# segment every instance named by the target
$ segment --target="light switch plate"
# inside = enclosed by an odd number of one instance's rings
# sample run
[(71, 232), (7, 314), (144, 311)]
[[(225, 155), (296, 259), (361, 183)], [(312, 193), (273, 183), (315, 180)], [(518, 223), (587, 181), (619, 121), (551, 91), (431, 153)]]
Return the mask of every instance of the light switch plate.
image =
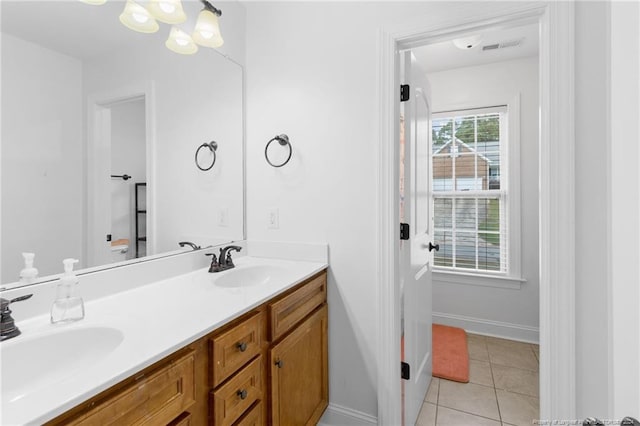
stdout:
[(227, 227), (228, 225), (228, 217), (229, 213), (227, 207), (224, 207), (219, 210), (218, 215), (218, 226), (223, 227)]
[(272, 208), (268, 210), (267, 221), (267, 225), (268, 229), (278, 229), (279, 227), (279, 212), (277, 208)]

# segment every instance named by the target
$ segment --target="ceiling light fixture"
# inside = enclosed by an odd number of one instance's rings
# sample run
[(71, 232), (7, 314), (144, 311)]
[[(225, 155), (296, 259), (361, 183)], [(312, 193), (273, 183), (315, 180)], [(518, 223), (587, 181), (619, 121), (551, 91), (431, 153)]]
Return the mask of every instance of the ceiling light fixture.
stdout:
[(223, 13), (206, 0), (201, 0), (204, 5), (203, 10), (199, 13), (195, 28), (192, 36), (194, 41), (198, 44), (205, 47), (216, 48), (223, 45), (224, 41), (221, 35), (218, 18)]
[(475, 34), (477, 35), (473, 35), (455, 39), (452, 41), (455, 46), (460, 49), (465, 50), (469, 50), (474, 48), (479, 45), (482, 40), (482, 36), (479, 34)]
[(159, 27), (158, 23), (156, 21), (145, 8), (131, 0), (127, 0), (126, 5), (122, 13), (119, 17), (121, 23), (132, 30), (143, 33), (154, 33), (158, 31)]
[(174, 26), (171, 30), (169, 37), (166, 41), (165, 44), (166, 47), (176, 53), (183, 54), (193, 54), (197, 52), (198, 46), (194, 42), (190, 35), (185, 32)]
[(187, 17), (184, 11), (180, 0), (150, 0), (149, 5), (146, 7), (153, 17), (162, 22), (169, 24), (179, 24), (186, 21)]
[[(224, 44), (220, 29), (218, 18), (222, 15), (222, 11), (214, 6), (207, 0), (200, 0), (204, 7), (198, 15), (194, 31), (191, 35), (177, 27), (173, 26), (165, 43), (166, 47), (174, 52), (182, 54), (192, 54), (197, 52), (198, 45), (213, 48), (218, 48)], [(131, 30), (143, 33), (156, 33), (159, 29), (158, 21), (174, 25), (184, 23), (187, 19), (181, 0), (150, 0), (146, 8), (132, 0), (126, 0), (125, 8), (119, 17), (120, 22)], [(78, 0), (85, 3), (95, 5), (103, 4), (108, 0)]]

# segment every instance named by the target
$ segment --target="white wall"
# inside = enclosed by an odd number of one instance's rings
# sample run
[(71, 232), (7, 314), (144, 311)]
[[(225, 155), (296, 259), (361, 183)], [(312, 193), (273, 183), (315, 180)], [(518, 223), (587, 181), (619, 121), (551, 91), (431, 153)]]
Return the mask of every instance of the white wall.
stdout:
[[(376, 159), (374, 150), (377, 140), (377, 27), (404, 24), (404, 29), (435, 22), (445, 23), (452, 12), (470, 19), (501, 6), (497, 3), (348, 3), (247, 3), (247, 117), (248, 237), (256, 239), (329, 242), (330, 248), (329, 302), (330, 306), (330, 402), (372, 415), (376, 414), (375, 361), (376, 318), (378, 302), (376, 292)], [(614, 417), (608, 406), (609, 339), (607, 322), (610, 314), (605, 253), (610, 252), (605, 201), (608, 197), (607, 128), (603, 120), (607, 113), (607, 77), (608, 47), (604, 45), (609, 29), (607, 10), (604, 2), (576, 2), (576, 326), (576, 416)], [(290, 135), (294, 148), (294, 156), (289, 166), (278, 170), (268, 167), (262, 155), (266, 141), (281, 131)], [(267, 210), (273, 207), (280, 208), (280, 230), (267, 229)]]
[[(328, 242), (330, 247), (329, 295), (330, 313), (329, 325), (330, 403), (371, 416), (377, 416), (377, 375), (376, 356), (378, 309), (377, 284), (377, 164), (379, 79), (377, 46), (380, 28), (443, 23), (452, 15), (470, 18), (487, 13), (493, 8), (485, 3), (439, 2), (257, 2), (247, 4), (247, 220), (248, 238), (260, 240)], [(281, 169), (270, 168), (263, 157), (264, 145), (277, 133), (288, 133), (294, 149), (292, 162)], [(276, 230), (267, 228), (267, 213), (270, 208), (279, 208), (280, 228)], [(498, 9), (516, 6), (496, 3)]]
[[(120, 175), (127, 174), (133, 178), (125, 181), (119, 178), (111, 178), (111, 232), (113, 240), (124, 239), (129, 239), (129, 248), (126, 259), (135, 258), (135, 221), (136, 217), (135, 194), (135, 183), (145, 182), (146, 177), (145, 100), (136, 100), (115, 105), (111, 109), (111, 174)], [(146, 209), (145, 195), (147, 191), (143, 188), (140, 192), (140, 196), (138, 209)], [(138, 216), (141, 223), (141, 236), (145, 236), (146, 215), (142, 214)], [(145, 252), (145, 246), (143, 242), (140, 246), (142, 257)]]
[[(521, 190), (511, 194), (520, 198), (521, 206), (521, 275), (525, 280), (519, 289), (482, 286), (475, 284), (460, 284), (438, 280), (434, 273), (433, 299), (434, 322), (459, 326), (471, 331), (524, 340), (538, 340), (539, 319), (538, 205), (538, 126), (539, 120), (538, 57), (526, 58), (484, 65), (460, 68), (428, 74), (432, 90), (433, 111), (450, 111), (458, 108), (503, 105), (510, 103), (519, 95), (520, 101), (520, 164), (511, 164), (511, 173), (520, 173)], [(494, 280), (488, 284), (499, 285), (500, 281)]]
[(20, 252), (36, 252), (35, 264), (42, 275), (62, 272), (62, 259), (68, 257), (80, 257), (82, 248), (82, 210), (77, 208), (83, 204), (82, 183), (82, 122), (81, 61), (6, 34), (2, 34), (2, 168), (1, 172), (2, 216), (2, 236), (1, 283), (16, 281), (24, 264)]

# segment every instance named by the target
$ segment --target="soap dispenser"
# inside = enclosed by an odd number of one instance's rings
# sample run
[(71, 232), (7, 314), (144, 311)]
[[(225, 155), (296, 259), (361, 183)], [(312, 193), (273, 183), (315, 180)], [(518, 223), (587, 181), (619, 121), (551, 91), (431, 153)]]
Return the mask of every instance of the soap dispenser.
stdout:
[(51, 323), (70, 322), (80, 320), (84, 318), (84, 304), (83, 299), (76, 294), (76, 288), (79, 280), (73, 271), (73, 266), (79, 260), (70, 258), (63, 260), (64, 270), (65, 271), (58, 284), (57, 289), (57, 295), (51, 309)]
[(35, 282), (37, 278), (38, 274), (38, 270), (34, 267), (33, 268), (33, 263), (35, 255), (34, 253), (22, 253), (24, 259), (25, 267), (21, 270), (20, 275), (20, 280), (19, 280), (21, 284), (31, 284)]

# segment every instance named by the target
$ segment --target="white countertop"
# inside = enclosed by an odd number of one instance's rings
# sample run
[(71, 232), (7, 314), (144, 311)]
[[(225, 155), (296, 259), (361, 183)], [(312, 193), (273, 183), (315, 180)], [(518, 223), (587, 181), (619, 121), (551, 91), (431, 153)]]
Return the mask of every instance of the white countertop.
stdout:
[[(85, 304), (86, 315), (83, 320), (68, 324), (50, 324), (49, 315), (42, 315), (17, 323), (23, 334), (0, 344), (0, 357), (4, 349), (47, 335), (95, 327), (110, 327), (121, 331), (124, 337), (117, 348), (91, 365), (77, 366), (64, 373), (65, 379), (42, 384), (38, 389), (7, 389), (3, 380), (1, 425), (40, 424), (53, 418), (214, 330), (224, 324), (310, 277), (329, 265), (319, 262), (280, 260), (245, 256), (237, 259), (235, 270), (261, 265), (274, 266), (281, 272), (266, 282), (251, 286), (221, 287), (214, 282), (234, 270), (210, 274), (206, 268), (91, 301)], [(31, 354), (20, 366), (7, 365), (2, 361), (2, 371), (18, 368), (27, 368), (34, 363), (48, 363), (48, 353)], [(57, 366), (51, 365), (53, 372)]]

